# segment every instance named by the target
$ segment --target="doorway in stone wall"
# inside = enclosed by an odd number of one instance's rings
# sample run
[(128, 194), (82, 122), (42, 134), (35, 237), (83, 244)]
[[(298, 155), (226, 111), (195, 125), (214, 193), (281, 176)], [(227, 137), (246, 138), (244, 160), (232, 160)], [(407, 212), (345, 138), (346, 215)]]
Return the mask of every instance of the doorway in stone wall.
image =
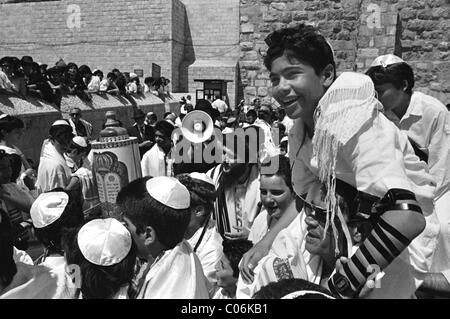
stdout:
[(203, 89), (196, 90), (196, 98), (199, 99), (203, 98), (208, 100), (213, 101), (216, 95), (220, 96), (224, 101), (228, 101), (227, 86), (227, 80), (216, 80), (198, 79), (194, 81), (203, 83)]

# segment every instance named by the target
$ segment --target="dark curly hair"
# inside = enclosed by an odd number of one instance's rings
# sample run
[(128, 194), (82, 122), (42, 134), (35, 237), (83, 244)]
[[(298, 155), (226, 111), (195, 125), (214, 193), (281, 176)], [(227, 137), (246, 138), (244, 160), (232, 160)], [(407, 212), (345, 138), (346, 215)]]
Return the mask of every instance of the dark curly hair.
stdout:
[(277, 171), (272, 174), (268, 174), (264, 173), (264, 170), (261, 170), (261, 174), (264, 175), (277, 175), (283, 178), (287, 187), (292, 191), (293, 191), (292, 181), (291, 176), (291, 170), (290, 161), (288, 157), (281, 155), (277, 155), (266, 159), (262, 162), (261, 167), (268, 167), (272, 165), (274, 161), (278, 161), (278, 167)]
[(238, 265), (244, 254), (248, 251), (253, 247), (253, 243), (246, 239), (238, 239), (232, 240), (224, 239), (222, 243), (223, 248), (223, 252), (229, 261), (232, 269), (233, 269), (233, 277), (238, 278), (239, 274), (239, 269)]
[(318, 75), (326, 66), (331, 64), (334, 68), (334, 77), (336, 77), (336, 65), (334, 59), (333, 52), (331, 47), (326, 40), (318, 31), (314, 26), (302, 24), (296, 26), (280, 29), (275, 31), (268, 35), (265, 41), (269, 47), (266, 55), (264, 59), (264, 63), (267, 69), (271, 71), (271, 64), (273, 60), (285, 54), (290, 59), (295, 59), (306, 63), (312, 66)]
[(204, 207), (209, 211), (213, 210), (214, 204), (217, 194), (215, 186), (204, 181), (197, 179), (193, 179), (189, 174), (185, 173), (176, 176), (179, 181), (187, 188), (190, 194), (191, 200), (191, 207), (195, 206), (200, 205)]
[(371, 78), (375, 85), (381, 85), (387, 83), (391, 83), (394, 87), (398, 89), (402, 89), (404, 85), (404, 81), (407, 81), (408, 84), (405, 92), (409, 95), (412, 95), (412, 90), (415, 84), (414, 79), (414, 74), (412, 68), (405, 62), (400, 62), (389, 65), (385, 67), (381, 66), (375, 66), (370, 68), (366, 71), (366, 75), (367, 75)]
[(146, 188), (146, 181), (151, 178), (141, 178), (134, 183), (131, 183), (122, 188), (117, 197), (116, 201), (122, 210), (123, 214), (136, 226), (136, 233), (139, 234), (145, 233), (147, 226), (153, 227), (157, 235), (158, 240), (168, 249), (172, 249), (182, 240), (188, 226), (190, 219), (189, 209), (175, 209), (164, 205), (150, 196)]

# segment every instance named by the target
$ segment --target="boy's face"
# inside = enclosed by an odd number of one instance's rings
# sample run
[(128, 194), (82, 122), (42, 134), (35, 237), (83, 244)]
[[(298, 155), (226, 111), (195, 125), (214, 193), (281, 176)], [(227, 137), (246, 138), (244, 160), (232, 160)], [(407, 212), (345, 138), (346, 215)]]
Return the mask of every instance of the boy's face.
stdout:
[(233, 277), (233, 271), (229, 261), (225, 255), (222, 255), (221, 259), (219, 261), (216, 266), (216, 271), (217, 283), (219, 287), (224, 288), (231, 288), (235, 287), (237, 282), (237, 278)]
[(397, 88), (391, 83), (385, 83), (380, 85), (376, 85), (375, 88), (377, 95), (378, 100), (381, 102), (385, 111), (391, 111), (397, 108), (403, 104), (404, 96), (406, 94), (401, 88)]
[(123, 225), (127, 228), (132, 236), (132, 237), (136, 244), (137, 248), (137, 256), (144, 259), (147, 259), (150, 254), (150, 253), (145, 243), (145, 239), (146, 239), (145, 233), (139, 234), (137, 233), (137, 229), (135, 225), (125, 216), (122, 216), (121, 220)]
[(290, 58), (284, 54), (272, 61), (270, 78), (272, 83), (272, 88), (273, 96), (284, 110), (289, 117), (293, 119), (300, 118), (311, 118), (320, 98), (324, 95), (325, 89), (325, 83), (326, 77), (321, 74), (317, 75), (313, 67), (300, 61)]
[(264, 207), (272, 220), (278, 220), (282, 215), (294, 199), (294, 197), (291, 191), (284, 181), (283, 177), (276, 175), (261, 175), (260, 181), (260, 185), (261, 201), (263, 203)]

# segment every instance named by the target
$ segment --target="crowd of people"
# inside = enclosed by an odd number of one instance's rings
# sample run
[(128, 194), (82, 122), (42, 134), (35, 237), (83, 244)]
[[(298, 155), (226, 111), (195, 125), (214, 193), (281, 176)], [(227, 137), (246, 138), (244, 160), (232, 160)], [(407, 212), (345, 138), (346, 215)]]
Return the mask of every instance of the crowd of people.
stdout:
[[(39, 166), (35, 167), (16, 146), (24, 132), (24, 124), (20, 119), (7, 115), (0, 116), (0, 298), (182, 299), (377, 298), (450, 298), (450, 113), (437, 99), (414, 90), (414, 71), (408, 63), (393, 54), (378, 56), (365, 74), (345, 72), (338, 76), (332, 48), (314, 26), (300, 25), (274, 31), (266, 38), (268, 49), (264, 63), (270, 74), (273, 94), (278, 106), (267, 105), (255, 98), (248, 106), (242, 101), (232, 110), (219, 96), (212, 102), (201, 98), (193, 105), (190, 96), (181, 99), (178, 115), (167, 111), (160, 120), (155, 113), (135, 109), (133, 116), (135, 123), (127, 129), (128, 135), (138, 139), (143, 177), (122, 186), (116, 200), (118, 215), (102, 218), (92, 170), (90, 140), (93, 126), (81, 118), (80, 109), (71, 109), (70, 120), (56, 120), (49, 129), (49, 138), (43, 142)], [(196, 111), (204, 111), (212, 121), (215, 133), (195, 145), (179, 132), (185, 117)], [(33, 260), (26, 252), (30, 237), (40, 241), (43, 253)], [(213, 162), (194, 157), (196, 147), (215, 155)], [(104, 126), (122, 126), (109, 111)]]
[(7, 94), (17, 96), (26, 99), (27, 96), (34, 96), (60, 108), (62, 96), (69, 95), (75, 95), (85, 102), (89, 103), (92, 99), (92, 93), (101, 94), (121, 95), (150, 93), (156, 95), (160, 95), (166, 93), (170, 80), (164, 77), (155, 78), (147, 76), (142, 84), (138, 75), (132, 72), (122, 72), (117, 68), (109, 72), (105, 75), (101, 70), (97, 69), (92, 70), (88, 65), (83, 65), (79, 66), (74, 62), (67, 63), (62, 59), (59, 60), (52, 66), (35, 62), (31, 56), (23, 56), (20, 60), (18, 57), (6, 56), (0, 59), (0, 94)]

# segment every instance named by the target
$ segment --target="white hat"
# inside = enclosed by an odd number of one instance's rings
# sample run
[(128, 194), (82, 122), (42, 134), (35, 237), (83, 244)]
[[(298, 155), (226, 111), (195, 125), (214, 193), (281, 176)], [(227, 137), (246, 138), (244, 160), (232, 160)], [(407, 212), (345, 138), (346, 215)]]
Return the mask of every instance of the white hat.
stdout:
[(281, 140), (280, 143), (285, 142), (285, 141), (288, 142), (288, 136), (284, 136)]
[(94, 219), (87, 223), (79, 230), (77, 238), (78, 245), (83, 256), (90, 262), (96, 265), (103, 266), (109, 266), (117, 264), (123, 260), (128, 254), (131, 248), (132, 242), (130, 233), (126, 227), (122, 225), (119, 221), (113, 218), (108, 218), (106, 219)]
[(8, 116), (10, 114), (3, 113), (5, 114), (1, 114), (0, 117), (0, 119), (2, 119)]
[(399, 63), (404, 63), (406, 62), (399, 57), (395, 55), (391, 54), (386, 54), (388, 55), (383, 55), (378, 57), (372, 62), (371, 67), (380, 66), (386, 67), (392, 64)]
[(130, 73), (129, 76), (130, 79), (136, 78), (139, 76), (135, 73)]
[(190, 194), (187, 188), (176, 179), (177, 178), (162, 176), (149, 179), (146, 184), (146, 188), (148, 193), (156, 200), (166, 206), (170, 207), (174, 209), (186, 209), (190, 207)]
[(214, 186), (215, 186), (215, 184), (213, 180), (207, 175), (205, 173), (193, 172), (188, 175), (193, 179), (196, 179), (201, 180)]
[(76, 136), (74, 137), (73, 137), (72, 141), (76, 144), (81, 147), (83, 147), (83, 148), (88, 146), (87, 143), (86, 139), (80, 136)]
[(65, 125), (70, 126), (70, 124), (65, 120), (56, 120), (52, 125), (52, 126)]
[(69, 197), (67, 193), (63, 192), (50, 192), (39, 195), (32, 205), (30, 211), (32, 221), (35, 228), (42, 228), (47, 226), (58, 220), (63, 213), (69, 201)]

